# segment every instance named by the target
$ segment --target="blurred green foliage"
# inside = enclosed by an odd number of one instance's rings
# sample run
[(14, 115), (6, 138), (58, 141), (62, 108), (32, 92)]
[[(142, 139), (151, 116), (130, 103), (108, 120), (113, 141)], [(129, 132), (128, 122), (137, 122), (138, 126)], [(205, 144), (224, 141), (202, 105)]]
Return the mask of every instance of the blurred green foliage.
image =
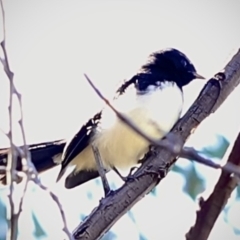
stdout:
[(181, 166), (176, 164), (173, 168), (173, 171), (180, 173), (184, 177), (185, 181), (185, 185), (183, 187), (183, 191), (189, 195), (194, 201), (199, 194), (199, 193), (203, 192), (205, 188), (205, 181), (203, 177), (201, 177), (201, 176), (197, 170), (196, 164), (193, 162), (187, 167), (181, 167)]
[(102, 240), (116, 240), (117, 239), (117, 235), (111, 231), (108, 232), (103, 236)]
[(207, 157), (211, 158), (215, 158), (222, 159), (226, 151), (229, 146), (229, 142), (225, 137), (221, 135), (217, 135), (217, 144), (210, 146), (204, 147), (200, 152), (204, 154)]
[[(183, 167), (177, 163), (173, 168), (173, 171), (177, 172), (181, 174), (182, 174), (185, 179), (185, 186), (183, 187), (183, 191), (188, 194), (191, 198), (195, 200), (198, 195), (205, 190), (205, 180), (203, 176), (204, 174), (201, 173), (198, 168), (199, 164), (194, 162), (193, 162), (187, 167)], [(228, 141), (225, 137), (220, 135), (216, 135), (217, 140), (216, 144), (204, 147), (200, 150), (199, 149), (199, 153), (204, 155), (204, 156), (213, 160), (216, 159), (222, 159), (229, 145)]]
[(147, 239), (144, 235), (140, 233), (139, 236), (139, 240), (147, 240)]
[(188, 194), (194, 201), (198, 195), (205, 190), (205, 182), (204, 178), (202, 178), (196, 169), (196, 165), (194, 162), (192, 165), (187, 168), (186, 167), (185, 176), (185, 186), (183, 187), (183, 191)]
[(135, 223), (136, 223), (136, 220), (132, 211), (130, 209), (127, 213), (130, 219)]
[(237, 199), (240, 200), (240, 186), (238, 186), (236, 190), (237, 192)]
[(37, 217), (33, 211), (32, 213), (32, 217), (34, 224), (34, 237), (35, 235), (36, 239), (41, 239), (39, 238), (45, 237), (47, 236), (46, 232), (44, 230), (38, 220)]
[[(0, 199), (0, 240), (5, 240), (6, 238), (7, 225), (6, 216), (6, 208), (5, 204), (1, 201), (1, 197)], [(1, 194), (1, 190), (0, 192)]]

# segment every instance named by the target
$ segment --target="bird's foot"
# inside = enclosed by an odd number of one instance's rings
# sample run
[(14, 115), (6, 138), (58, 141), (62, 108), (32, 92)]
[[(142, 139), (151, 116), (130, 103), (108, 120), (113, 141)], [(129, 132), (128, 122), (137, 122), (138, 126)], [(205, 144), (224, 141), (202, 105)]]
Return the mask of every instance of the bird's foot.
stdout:
[(106, 197), (112, 194), (113, 190), (112, 191), (107, 183), (107, 185), (103, 184), (103, 188), (105, 197)]
[(134, 180), (134, 176), (133, 178), (132, 173), (135, 169), (139, 169), (137, 167), (133, 167), (131, 168), (129, 173), (126, 177), (122, 176), (118, 170), (114, 167), (113, 168), (113, 169), (117, 175), (121, 178), (122, 181), (127, 182), (127, 181)]
[(143, 176), (146, 175), (151, 174), (149, 175), (154, 175), (160, 179), (165, 177), (166, 176), (168, 171), (165, 169), (156, 170), (148, 169), (143, 170), (145, 171), (135, 174), (134, 178), (138, 178)]
[(104, 193), (105, 197), (106, 198), (114, 194), (114, 190), (108, 189), (104, 189)]
[(126, 178), (125, 176), (126, 180), (126, 181), (133, 180), (134, 180), (135, 177), (133, 177), (133, 171), (138, 169), (138, 167), (132, 167), (130, 170), (129, 174), (127, 176)]

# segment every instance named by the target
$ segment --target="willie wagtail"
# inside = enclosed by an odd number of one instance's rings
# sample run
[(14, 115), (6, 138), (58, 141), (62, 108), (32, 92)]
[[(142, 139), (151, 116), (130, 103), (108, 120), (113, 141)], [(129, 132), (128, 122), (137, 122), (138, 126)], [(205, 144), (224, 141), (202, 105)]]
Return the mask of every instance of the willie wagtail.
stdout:
[[(131, 79), (123, 83), (116, 93), (117, 94), (112, 103), (116, 109), (124, 114), (145, 133), (152, 138), (161, 139), (168, 133), (179, 118), (182, 110), (183, 100), (183, 95), (182, 88), (196, 78), (203, 79), (203, 77), (197, 73), (195, 68), (187, 56), (178, 50), (170, 48), (155, 52), (149, 55), (147, 61)], [(150, 145), (148, 141), (140, 136), (118, 118), (115, 114), (109, 107), (105, 107), (101, 112), (99, 112), (84, 125), (65, 147), (62, 158), (61, 169), (57, 181), (63, 176), (68, 166), (75, 166), (74, 170), (69, 174), (65, 180), (65, 187), (70, 189), (99, 176), (97, 165), (92, 151), (91, 144), (94, 143), (100, 153), (103, 166), (106, 170), (115, 169), (125, 169), (136, 165), (148, 150)]]

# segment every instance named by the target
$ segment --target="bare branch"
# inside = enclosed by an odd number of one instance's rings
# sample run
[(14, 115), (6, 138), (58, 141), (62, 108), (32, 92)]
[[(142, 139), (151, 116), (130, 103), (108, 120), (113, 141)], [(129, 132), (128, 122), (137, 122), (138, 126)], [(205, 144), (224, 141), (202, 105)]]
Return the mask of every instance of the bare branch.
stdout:
[[(27, 189), (27, 182), (32, 181), (42, 189), (49, 193), (49, 194), (53, 200), (57, 205), (60, 211), (61, 216), (63, 223), (63, 230), (67, 235), (70, 240), (72, 240), (73, 239), (71, 234), (69, 230), (68, 229), (65, 214), (59, 199), (58, 198), (54, 193), (41, 183), (40, 179), (38, 177), (38, 173), (33, 165), (31, 161), (29, 161), (27, 167), (28, 167), (27, 170), (28, 176), (26, 176), (26, 172), (22, 172), (16, 171), (16, 172), (19, 176), (19, 177), (23, 178), (23, 175), (19, 173), (23, 173), (26, 177), (26, 180), (22, 196), (20, 200), (19, 209), (18, 213), (16, 214), (19, 219), (20, 214), (22, 210), (22, 206), (24, 197)], [(5, 172), (3, 171), (6, 171), (6, 168), (2, 166), (0, 168), (1, 174)], [(14, 145), (15, 149), (19, 149), (18, 152), (22, 152), (20, 148)]]
[(230, 174), (234, 174), (238, 177), (240, 177), (240, 168), (239, 168), (234, 164), (230, 162), (227, 162), (227, 163), (223, 165), (215, 162), (210, 159), (205, 158), (200, 155), (199, 154), (194, 148), (186, 147), (184, 147), (182, 152), (181, 153), (181, 157), (184, 158), (200, 163), (215, 169), (220, 169), (224, 172)]
[[(230, 197), (232, 192), (237, 186), (239, 181), (239, 177), (233, 176), (229, 173), (225, 172), (222, 172), (216, 185), (213, 191), (206, 201), (201, 197), (200, 208), (197, 212), (197, 216), (195, 224), (189, 231), (186, 235), (186, 240), (203, 240), (208, 238), (215, 223), (219, 215)], [(240, 133), (239, 133), (228, 158), (227, 163), (228, 164), (234, 165), (236, 169), (240, 169)]]
[(9, 195), (10, 211), (9, 222), (8, 235), (9, 239), (13, 240), (17, 239), (18, 214), (15, 214), (15, 207), (13, 197), (14, 179), (14, 175), (16, 171), (16, 154), (13, 145), (12, 127), (13, 125), (12, 113), (13, 97), (14, 92), (13, 77), (14, 76), (9, 66), (8, 56), (5, 48), (6, 42), (5, 18), (5, 13), (3, 4), (2, 0), (0, 1), (1, 5), (1, 9), (3, 24), (3, 39), (0, 45), (3, 51), (3, 59), (1, 59), (1, 63), (3, 64), (4, 70), (9, 79), (10, 83), (10, 91), (9, 108), (8, 106), (9, 114), (9, 131), (8, 135), (10, 142), (10, 146), (11, 150), (8, 155), (6, 179), (10, 190)]
[(92, 144), (92, 150), (94, 155), (98, 170), (99, 174), (101, 178), (104, 190), (105, 196), (111, 191), (110, 188), (108, 181), (106, 177), (106, 172), (102, 162), (100, 153), (98, 149), (95, 145), (96, 144)]
[[(124, 214), (146, 194), (150, 192), (166, 175), (170, 168), (176, 161), (174, 154), (167, 150), (159, 147), (154, 147), (147, 155), (146, 160), (140, 167), (137, 172), (133, 174), (134, 181), (127, 181), (124, 185), (109, 196), (101, 200), (99, 206), (93, 210), (91, 214), (75, 229), (73, 234), (75, 239), (100, 239), (123, 214)], [(173, 129), (172, 132), (183, 139), (184, 143), (192, 132), (206, 117), (217, 109), (240, 82), (240, 50), (237, 53), (226, 66), (223, 72), (219, 73), (207, 83), (199, 96), (184, 116), (178, 122)]]
[[(44, 190), (47, 191), (58, 206), (63, 222), (64, 227), (63, 230), (67, 235), (69, 239), (72, 239), (72, 236), (67, 226), (66, 219), (63, 209), (57, 196), (47, 189), (41, 182), (38, 178), (38, 173), (32, 163), (31, 159), (31, 155), (28, 148), (26, 141), (25, 133), (23, 123), (22, 100), (22, 96), (17, 90), (14, 84), (14, 75), (10, 68), (6, 46), (6, 41), (5, 18), (5, 13), (2, 0), (0, 0), (3, 19), (3, 40), (1, 43), (1, 47), (3, 51), (3, 57), (0, 62), (3, 64), (4, 70), (9, 79), (10, 89), (9, 112), (9, 132), (7, 135), (9, 139), (11, 148), (8, 154), (7, 165), (6, 170), (7, 182), (10, 186), (9, 203), (10, 201), (10, 216), (9, 223), (8, 239), (14, 240), (17, 239), (18, 226), (18, 222), (19, 218), (22, 208), (24, 197), (27, 189), (28, 183), (31, 180), (40, 187)], [(13, 199), (13, 185), (15, 180), (15, 176), (17, 164), (17, 160), (20, 155), (21, 158), (22, 170), (26, 175), (26, 180), (24, 184), (24, 189), (20, 200), (19, 209), (16, 213), (15, 205)], [(17, 96), (18, 101), (21, 114), (19, 122), (20, 127), (23, 140), (23, 151), (19, 148), (14, 145), (13, 140), (12, 126), (13, 124), (13, 95)]]
[(48, 192), (53, 201), (57, 204), (59, 211), (60, 209), (60, 214), (62, 219), (63, 225), (63, 229), (62, 229), (66, 234), (68, 236), (69, 240), (74, 240), (74, 239), (71, 233), (68, 228), (67, 223), (66, 217), (61, 203), (56, 194), (55, 194), (51, 191), (45, 186), (43, 185), (36, 174), (37, 173), (33, 173), (32, 176), (32, 181), (42, 189), (47, 192)]

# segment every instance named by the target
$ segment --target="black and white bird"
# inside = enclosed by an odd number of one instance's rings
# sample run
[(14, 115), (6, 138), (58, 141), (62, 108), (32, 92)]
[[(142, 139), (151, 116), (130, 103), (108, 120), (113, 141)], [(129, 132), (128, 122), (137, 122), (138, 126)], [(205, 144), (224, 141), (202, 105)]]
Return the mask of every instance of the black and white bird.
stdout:
[[(182, 88), (196, 78), (201, 79), (205, 79), (197, 73), (194, 66), (185, 54), (175, 49), (165, 49), (150, 54), (147, 61), (131, 79), (123, 83), (121, 87), (117, 90), (117, 94), (112, 103), (117, 110), (123, 113), (146, 134), (151, 137), (157, 139), (163, 138), (171, 129), (176, 122), (180, 117), (183, 105), (183, 93)], [(74, 170), (67, 177), (65, 181), (65, 187), (70, 189), (99, 176), (97, 165), (92, 150), (91, 144), (93, 143), (98, 149), (100, 153), (103, 165), (106, 170), (115, 169), (124, 169), (135, 166), (149, 149), (150, 143), (121, 121), (109, 107), (106, 107), (86, 123), (66, 146), (63, 153), (61, 168), (57, 181), (64, 175), (68, 166), (75, 166)]]

